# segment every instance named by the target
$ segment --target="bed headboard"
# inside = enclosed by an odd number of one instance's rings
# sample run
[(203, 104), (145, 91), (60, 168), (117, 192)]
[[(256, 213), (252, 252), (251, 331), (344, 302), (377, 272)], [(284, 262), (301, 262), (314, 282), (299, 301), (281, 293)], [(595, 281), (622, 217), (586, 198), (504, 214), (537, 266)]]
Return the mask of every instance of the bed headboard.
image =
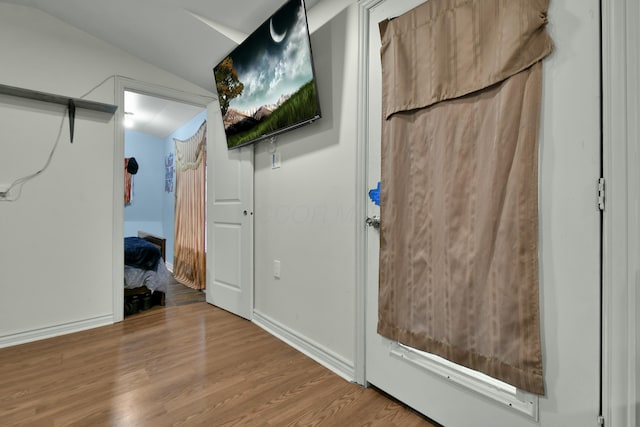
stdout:
[(154, 245), (160, 249), (161, 254), (163, 261), (166, 261), (166, 238), (165, 238), (141, 231), (138, 231), (138, 237), (143, 239)]

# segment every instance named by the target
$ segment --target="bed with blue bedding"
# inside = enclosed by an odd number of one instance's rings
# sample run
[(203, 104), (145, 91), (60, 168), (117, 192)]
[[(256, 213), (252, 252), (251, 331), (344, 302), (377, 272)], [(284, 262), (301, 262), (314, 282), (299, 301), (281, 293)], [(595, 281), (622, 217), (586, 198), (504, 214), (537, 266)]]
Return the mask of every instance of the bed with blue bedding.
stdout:
[(172, 275), (167, 268), (165, 262), (165, 239), (145, 232), (138, 232), (138, 237), (124, 237), (124, 261), (125, 315), (132, 314), (155, 305), (165, 305), (165, 294), (168, 286), (173, 280)]

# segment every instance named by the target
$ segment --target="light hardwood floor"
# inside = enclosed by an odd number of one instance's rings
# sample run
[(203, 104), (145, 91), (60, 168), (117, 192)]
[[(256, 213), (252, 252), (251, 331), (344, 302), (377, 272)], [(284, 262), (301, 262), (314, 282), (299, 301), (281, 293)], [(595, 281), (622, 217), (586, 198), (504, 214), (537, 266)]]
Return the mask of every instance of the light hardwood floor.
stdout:
[(167, 290), (165, 294), (165, 301), (167, 306), (172, 306), (190, 304), (197, 302), (204, 302), (206, 298), (205, 293), (199, 290), (194, 290), (174, 280), (174, 281), (167, 286)]
[(366, 389), (348, 382), (251, 323), (206, 303), (201, 302), (139, 313), (118, 324), (0, 350), (0, 426), (316, 426), (435, 426), (425, 419), (371, 388)]

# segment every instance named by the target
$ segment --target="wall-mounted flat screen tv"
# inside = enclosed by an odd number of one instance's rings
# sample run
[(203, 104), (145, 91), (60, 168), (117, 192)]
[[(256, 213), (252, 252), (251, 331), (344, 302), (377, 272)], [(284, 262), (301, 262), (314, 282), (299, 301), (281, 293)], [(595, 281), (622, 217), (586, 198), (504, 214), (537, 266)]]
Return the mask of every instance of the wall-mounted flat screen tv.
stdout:
[(245, 146), (312, 122), (321, 117), (304, 0), (289, 0), (214, 68), (215, 80), (229, 149)]

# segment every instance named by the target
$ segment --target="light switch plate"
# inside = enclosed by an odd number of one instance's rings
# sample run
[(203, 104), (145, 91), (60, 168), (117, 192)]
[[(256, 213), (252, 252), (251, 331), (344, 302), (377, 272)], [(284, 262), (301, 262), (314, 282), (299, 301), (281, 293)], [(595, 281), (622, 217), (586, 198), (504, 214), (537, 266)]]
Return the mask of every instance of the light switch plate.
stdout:
[(281, 265), (280, 260), (274, 260), (273, 265), (273, 272), (274, 278), (279, 279), (280, 279), (281, 269)]
[(271, 165), (272, 169), (277, 169), (281, 167), (281, 154), (278, 152), (276, 152), (271, 154)]

